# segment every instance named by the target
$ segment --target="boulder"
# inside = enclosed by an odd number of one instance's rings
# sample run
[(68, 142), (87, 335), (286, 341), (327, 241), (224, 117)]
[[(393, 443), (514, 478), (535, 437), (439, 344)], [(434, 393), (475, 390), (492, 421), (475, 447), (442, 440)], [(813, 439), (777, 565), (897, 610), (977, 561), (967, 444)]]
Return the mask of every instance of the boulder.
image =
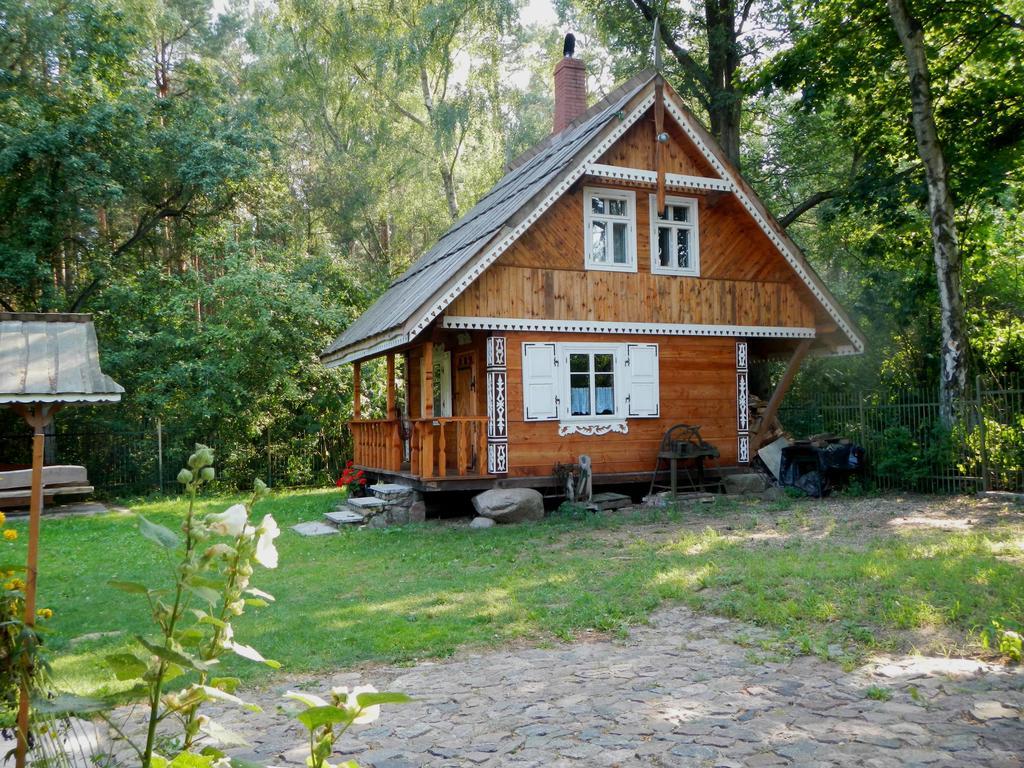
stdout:
[(495, 521), (489, 518), (483, 517), (475, 517), (471, 522), (469, 526), (470, 528), (481, 529), (492, 527), (496, 525)]
[(491, 519), (501, 524), (541, 520), (544, 516), (543, 495), (534, 489), (516, 488), (514, 489), (492, 489), (475, 496), (472, 501), (479, 516)]
[(726, 475), (722, 479), (724, 487), (726, 493), (731, 495), (738, 494), (748, 494), (761, 493), (766, 489), (767, 485), (765, 478), (760, 473), (743, 473), (739, 474)]
[(408, 512), (408, 523), (422, 523), (425, 521), (426, 513), (426, 504), (421, 500), (410, 505)]
[(388, 525), (406, 525), (409, 521), (409, 510), (407, 506), (393, 505), (390, 504), (385, 514)]
[(379, 514), (370, 519), (368, 523), (370, 528), (379, 529), (386, 528), (388, 524), (385, 515)]

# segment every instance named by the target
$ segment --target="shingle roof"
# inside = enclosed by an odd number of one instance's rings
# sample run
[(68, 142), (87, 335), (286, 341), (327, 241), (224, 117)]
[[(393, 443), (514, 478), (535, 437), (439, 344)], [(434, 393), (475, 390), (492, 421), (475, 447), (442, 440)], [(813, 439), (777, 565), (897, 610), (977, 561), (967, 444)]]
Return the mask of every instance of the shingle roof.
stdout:
[(514, 167), (425, 253), (394, 281), (369, 309), (358, 318), (320, 355), (324, 358), (337, 358), (347, 349), (366, 340), (397, 333), (416, 311), (483, 250), (518, 212), (546, 187), (556, 182), (581, 152), (654, 76), (653, 71), (644, 71), (613, 91), (563, 131), (546, 139), (519, 159)]
[(0, 313), (0, 404), (46, 402), (117, 402), (125, 389), (101, 371), (96, 334), (89, 314)]

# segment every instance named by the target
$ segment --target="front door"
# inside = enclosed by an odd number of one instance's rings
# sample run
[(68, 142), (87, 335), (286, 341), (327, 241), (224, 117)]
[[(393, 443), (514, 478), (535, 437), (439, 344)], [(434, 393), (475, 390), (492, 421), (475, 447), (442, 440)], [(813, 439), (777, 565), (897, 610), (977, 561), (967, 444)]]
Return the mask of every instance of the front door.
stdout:
[(478, 416), (478, 403), (476, 377), (475, 352), (457, 353), (456, 361), (454, 404), (454, 416)]

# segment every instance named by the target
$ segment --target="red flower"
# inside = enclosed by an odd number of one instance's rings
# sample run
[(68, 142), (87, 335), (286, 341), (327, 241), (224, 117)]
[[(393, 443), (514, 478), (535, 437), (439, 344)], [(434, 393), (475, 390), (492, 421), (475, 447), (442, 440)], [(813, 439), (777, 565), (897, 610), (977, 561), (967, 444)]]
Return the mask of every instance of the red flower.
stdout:
[(351, 460), (351, 459), (346, 462), (346, 468), (352, 467), (354, 463), (354, 460)]
[(358, 481), (359, 485), (363, 486), (366, 485), (366, 479), (361, 477)]
[(344, 479), (343, 477), (339, 477), (337, 481), (336, 482), (336, 486), (339, 487), (343, 487), (347, 484)]

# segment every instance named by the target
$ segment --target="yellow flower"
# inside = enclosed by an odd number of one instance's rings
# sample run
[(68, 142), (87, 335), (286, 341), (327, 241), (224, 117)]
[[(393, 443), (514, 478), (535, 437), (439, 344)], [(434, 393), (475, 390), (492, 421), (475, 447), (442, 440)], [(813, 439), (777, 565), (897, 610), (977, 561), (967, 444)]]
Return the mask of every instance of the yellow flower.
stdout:
[(10, 591), (14, 590), (14, 583), (12, 582), (6, 582), (3, 586), (5, 590)]
[(11, 581), (12, 589), (18, 590), (25, 589), (26, 583), (20, 579), (16, 578)]
[(38, 616), (44, 619), (48, 619), (52, 618), (53, 614), (52, 610), (48, 608), (41, 608), (36, 611)]
[(0, 512), (0, 525), (4, 524), (6, 520), (6, 515), (2, 512)]
[(17, 531), (12, 529), (8, 529), (3, 532), (3, 537), (8, 541), (13, 541), (17, 539), (18, 535)]

